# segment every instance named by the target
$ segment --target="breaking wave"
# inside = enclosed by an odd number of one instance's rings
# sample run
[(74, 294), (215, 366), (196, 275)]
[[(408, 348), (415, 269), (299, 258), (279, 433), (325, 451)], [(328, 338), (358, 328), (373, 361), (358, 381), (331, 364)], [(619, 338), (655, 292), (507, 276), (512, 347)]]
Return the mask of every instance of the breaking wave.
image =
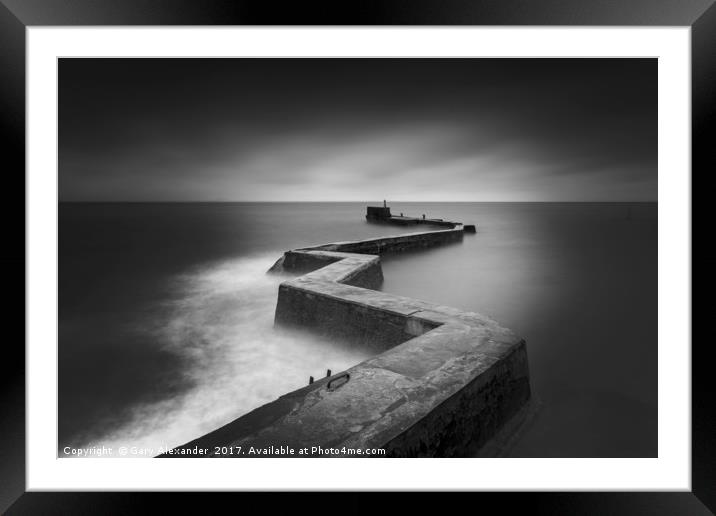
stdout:
[(364, 350), (354, 349), (311, 335), (272, 327), (278, 286), (286, 277), (265, 274), (280, 253), (226, 261), (199, 268), (175, 278), (172, 288), (173, 295), (160, 307), (158, 320), (147, 323), (147, 330), (162, 347), (182, 357), (189, 366), (182, 374), (193, 387), (179, 398), (135, 406), (127, 423), (91, 444), (111, 447), (115, 450), (122, 446), (154, 449), (177, 446), (205, 434), (286, 393), (306, 385), (309, 376), (322, 377), (328, 368), (337, 373), (368, 358)]

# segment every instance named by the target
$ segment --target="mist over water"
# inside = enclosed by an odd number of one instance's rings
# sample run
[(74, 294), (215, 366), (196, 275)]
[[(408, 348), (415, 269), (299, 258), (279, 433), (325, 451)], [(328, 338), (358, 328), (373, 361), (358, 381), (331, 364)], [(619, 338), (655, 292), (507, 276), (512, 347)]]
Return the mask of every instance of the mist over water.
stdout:
[(145, 331), (152, 334), (157, 346), (178, 357), (190, 366), (181, 371), (185, 382), (192, 386), (186, 393), (174, 399), (138, 404), (126, 415), (127, 420), (115, 430), (94, 437), (94, 442), (116, 449), (122, 445), (156, 449), (161, 446), (177, 446), (212, 430), (286, 393), (306, 385), (310, 375), (320, 379), (329, 368), (336, 372), (350, 367), (368, 357), (367, 353), (295, 331), (287, 331), (272, 327), (278, 285), (286, 277), (266, 274), (278, 254), (241, 258), (207, 265), (175, 277), (171, 287), (171, 298), (151, 309), (157, 319), (138, 321)]
[[(416, 228), (369, 224), (364, 219), (365, 203), (195, 204), (59, 204), (59, 446), (173, 446), (190, 441), (308, 382), (308, 376), (322, 377), (327, 369), (337, 372), (365, 360), (367, 353), (308, 335), (272, 327), (279, 283), (285, 278), (265, 273), (286, 249), (412, 231)], [(513, 456), (592, 457), (655, 456), (657, 449), (657, 204), (463, 203), (392, 203), (393, 211), (477, 224), (477, 235), (466, 235), (463, 243), (382, 257), (385, 280), (382, 290), (486, 314), (526, 338), (533, 394), (541, 403), (539, 414), (509, 455)]]

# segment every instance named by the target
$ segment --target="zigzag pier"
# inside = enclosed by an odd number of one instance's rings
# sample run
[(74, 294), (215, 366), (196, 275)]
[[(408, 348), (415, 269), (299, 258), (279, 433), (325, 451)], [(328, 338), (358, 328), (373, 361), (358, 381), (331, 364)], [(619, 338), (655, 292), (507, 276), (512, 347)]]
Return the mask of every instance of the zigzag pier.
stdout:
[[(375, 355), (368, 360), (282, 396), (212, 432), (173, 450), (172, 455), (180, 455), (183, 449), (206, 448), (209, 456), (227, 456), (214, 450), (227, 449), (270, 449), (272, 456), (298, 456), (288, 450), (332, 450), (331, 456), (355, 456), (355, 450), (383, 449), (387, 457), (463, 457), (480, 455), (483, 449), (505, 439), (530, 402), (530, 385), (525, 341), (496, 322), (480, 314), (378, 291), (383, 281), (380, 255), (441, 245), (462, 240), (466, 232), (475, 232), (475, 227), (456, 222), (416, 218), (413, 223), (441, 228), (367, 240), (340, 242), (287, 251), (268, 272), (294, 275), (279, 285), (275, 325), (307, 329), (349, 344), (369, 348)], [(378, 221), (403, 224), (403, 220), (395, 222), (389, 214)]]

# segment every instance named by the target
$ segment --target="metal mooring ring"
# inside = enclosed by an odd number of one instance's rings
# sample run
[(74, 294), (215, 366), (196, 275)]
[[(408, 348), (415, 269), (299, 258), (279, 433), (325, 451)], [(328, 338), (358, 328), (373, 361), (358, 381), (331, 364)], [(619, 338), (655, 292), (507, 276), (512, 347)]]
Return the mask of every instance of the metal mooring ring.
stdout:
[[(327, 388), (329, 391), (333, 391), (346, 384), (350, 379), (350, 373), (343, 373), (330, 380), (327, 384)], [(346, 379), (336, 385), (335, 384), (336, 381)]]

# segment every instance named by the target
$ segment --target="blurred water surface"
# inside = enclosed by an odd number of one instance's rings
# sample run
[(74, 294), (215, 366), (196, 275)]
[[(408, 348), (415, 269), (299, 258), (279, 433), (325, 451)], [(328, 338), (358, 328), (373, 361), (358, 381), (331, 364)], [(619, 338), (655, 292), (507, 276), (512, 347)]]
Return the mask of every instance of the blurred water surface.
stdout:
[[(285, 249), (416, 230), (365, 222), (365, 203), (60, 203), (59, 216), (59, 445), (174, 446), (199, 436), (307, 382), (309, 374), (320, 378), (328, 368), (338, 372), (367, 358), (366, 353), (308, 335), (275, 330), (272, 324), (279, 278), (264, 273)], [(657, 205), (613, 203), (391, 203), (393, 212), (475, 223), (479, 231), (459, 244), (383, 257), (384, 291), (484, 313), (527, 338), (533, 392), (541, 407), (509, 455), (527, 457), (612, 457), (657, 456)]]

